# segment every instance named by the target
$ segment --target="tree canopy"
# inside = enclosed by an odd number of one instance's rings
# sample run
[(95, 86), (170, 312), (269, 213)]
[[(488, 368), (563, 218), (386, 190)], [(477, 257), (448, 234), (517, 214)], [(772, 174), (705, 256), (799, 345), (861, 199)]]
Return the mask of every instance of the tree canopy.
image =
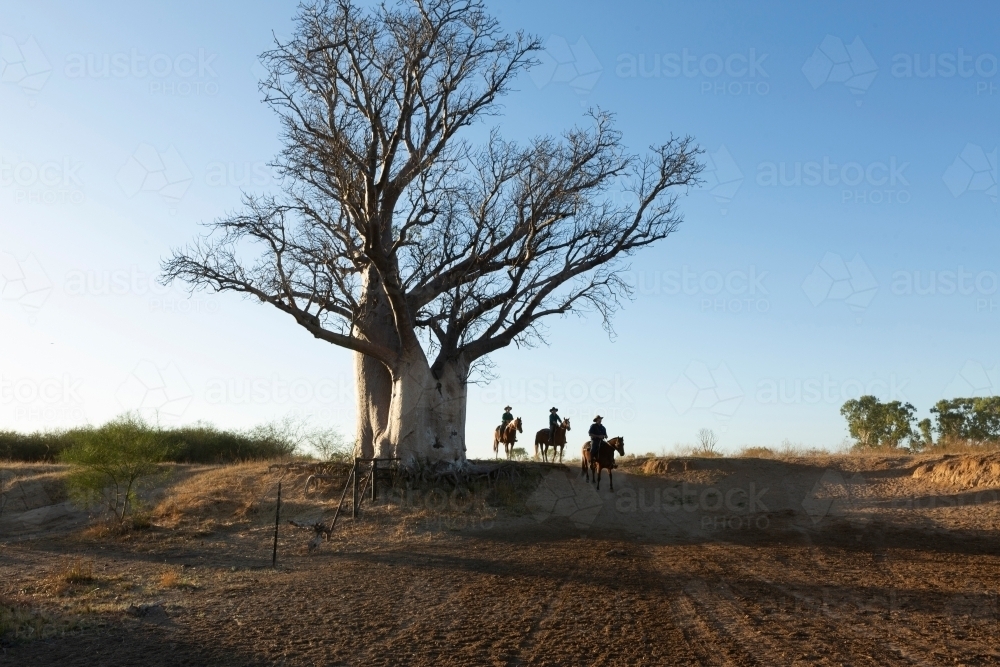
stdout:
[[(670, 137), (641, 156), (627, 150), (609, 112), (593, 110), (584, 124), (557, 137), (541, 136), (522, 143), (505, 140), (495, 128), (481, 144), (472, 144), (462, 131), (499, 112), (498, 102), (519, 74), (532, 65), (540, 42), (522, 33), (506, 34), (478, 0), (417, 0), (363, 9), (346, 0), (303, 4), (297, 19), (295, 36), (263, 55), (270, 75), (261, 83), (264, 99), (282, 120), (284, 148), (274, 162), (286, 183), (278, 196), (245, 195), (242, 209), (209, 223), (206, 234), (164, 261), (164, 280), (181, 279), (196, 288), (243, 293), (282, 310), (314, 336), (378, 361), (390, 374), (400, 411), (408, 399), (424, 405), (426, 391), (451, 392), (463, 405), (447, 426), (426, 427), (431, 431), (464, 429), (464, 387), (472, 365), (508, 344), (533, 345), (543, 340), (542, 318), (573, 312), (597, 311), (608, 329), (619, 299), (632, 293), (622, 277), (625, 257), (672, 234), (680, 223), (677, 194), (698, 183), (700, 151), (689, 137)], [(403, 377), (424, 389), (403, 392)]]

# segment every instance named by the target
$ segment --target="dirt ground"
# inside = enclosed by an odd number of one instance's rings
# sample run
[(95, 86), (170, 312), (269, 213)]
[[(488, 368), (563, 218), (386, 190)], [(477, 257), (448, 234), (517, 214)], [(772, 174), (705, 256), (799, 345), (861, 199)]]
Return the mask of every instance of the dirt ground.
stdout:
[(450, 493), (436, 489), (391, 493), (363, 508), (360, 520), (341, 519), (332, 540), (310, 551), (310, 533), (283, 523), (331, 518), (341, 489), (306, 492), (304, 474), (284, 474), (278, 568), (270, 568), (277, 472), (264, 465), (178, 467), (168, 484), (151, 496), (152, 528), (108, 535), (59, 493), (60, 467), (9, 466), (0, 524), (0, 606), (9, 616), (0, 654), (3, 665), (590, 665), (999, 665), (1000, 491), (993, 457), (846, 457), (781, 459), (630, 460), (614, 473), (614, 493), (603, 478), (600, 492), (581, 481), (579, 467), (524, 465), (535, 476), (524, 496), (497, 508), (475, 493)]

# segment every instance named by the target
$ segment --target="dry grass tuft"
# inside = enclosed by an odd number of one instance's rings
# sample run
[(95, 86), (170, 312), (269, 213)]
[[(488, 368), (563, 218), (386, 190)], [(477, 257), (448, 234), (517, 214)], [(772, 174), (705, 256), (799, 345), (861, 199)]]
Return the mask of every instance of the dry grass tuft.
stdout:
[(165, 589), (178, 588), (181, 584), (181, 576), (174, 570), (166, 570), (161, 576), (159, 582), (159, 587)]
[(93, 567), (92, 561), (80, 558), (76, 558), (69, 561), (57, 574), (58, 579), (68, 584), (82, 584), (94, 582)]
[(22, 641), (46, 638), (53, 635), (57, 629), (57, 621), (51, 616), (41, 611), (29, 608), (22, 605), (7, 603), (0, 599), (0, 641)]
[(773, 459), (779, 457), (776, 451), (772, 448), (760, 446), (749, 446), (741, 449), (736, 456), (740, 458), (754, 458)]
[(922, 453), (933, 454), (985, 454), (1000, 451), (1000, 442), (976, 442), (968, 440), (948, 438), (949, 439), (940, 440), (932, 446), (922, 451)]

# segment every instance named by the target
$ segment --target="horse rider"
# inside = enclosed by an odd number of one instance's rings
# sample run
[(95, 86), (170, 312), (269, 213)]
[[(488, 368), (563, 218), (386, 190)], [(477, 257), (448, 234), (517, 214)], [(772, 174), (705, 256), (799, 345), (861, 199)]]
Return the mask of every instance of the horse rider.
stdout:
[(511, 412), (512, 406), (509, 405), (504, 408), (505, 411), (502, 416), (502, 422), (499, 428), (499, 432), (501, 435), (505, 432), (507, 425), (515, 419)]
[(549, 423), (549, 444), (554, 446), (554, 437), (556, 430), (561, 424), (561, 419), (558, 413), (558, 408), (554, 407), (550, 408)]
[(591, 447), (590, 452), (591, 462), (596, 462), (598, 457), (601, 445), (607, 439), (607, 431), (602, 422), (602, 416), (598, 415), (593, 420), (593, 422), (589, 429), (589, 435), (591, 439)]

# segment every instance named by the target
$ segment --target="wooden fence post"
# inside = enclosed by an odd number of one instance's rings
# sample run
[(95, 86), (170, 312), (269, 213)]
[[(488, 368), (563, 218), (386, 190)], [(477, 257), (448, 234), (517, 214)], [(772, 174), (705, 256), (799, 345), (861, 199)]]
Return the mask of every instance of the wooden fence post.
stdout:
[(359, 494), (359, 486), (358, 473), (359, 459), (355, 458), (354, 468), (355, 472), (353, 484), (353, 495), (352, 518), (356, 519), (358, 516)]
[(276, 562), (278, 541), (279, 521), (281, 498), (281, 482), (279, 481), (278, 485), (274, 533), (274, 537), (272, 559), (272, 568), (276, 567)]
[(372, 464), (372, 478), (371, 482), (372, 486), (371, 491), (371, 501), (374, 502), (377, 496), (376, 489), (378, 459), (373, 459)]

